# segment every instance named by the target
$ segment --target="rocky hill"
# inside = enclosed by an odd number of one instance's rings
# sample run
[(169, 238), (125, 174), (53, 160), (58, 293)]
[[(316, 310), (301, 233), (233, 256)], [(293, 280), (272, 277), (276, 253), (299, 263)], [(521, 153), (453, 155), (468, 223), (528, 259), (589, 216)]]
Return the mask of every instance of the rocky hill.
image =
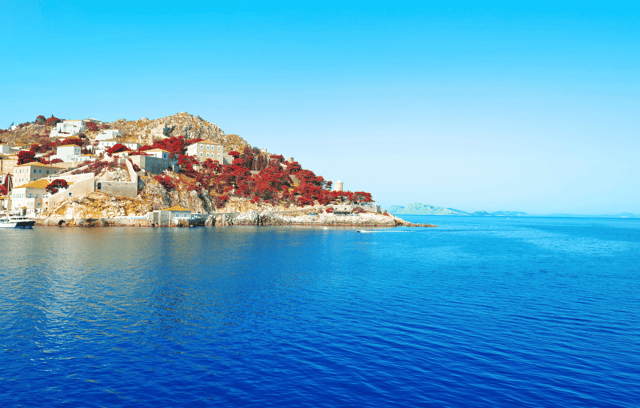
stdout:
[(124, 118), (110, 123), (110, 127), (119, 129), (122, 133), (125, 141), (135, 142), (143, 144), (152, 144), (154, 140), (175, 136), (185, 135), (189, 139), (196, 138), (200, 138), (223, 144), (227, 151), (233, 150), (240, 151), (249, 144), (238, 135), (230, 134), (226, 134), (215, 124), (207, 121), (198, 116), (194, 116), (182, 111), (181, 113), (153, 120), (146, 118), (133, 121), (128, 121)]
[[(111, 122), (100, 122), (112, 128), (119, 129), (123, 134), (123, 140), (143, 144), (152, 144), (154, 140), (175, 136), (186, 135), (188, 139), (195, 138), (200, 138), (223, 144), (226, 151), (241, 151), (249, 144), (241, 137), (234, 134), (227, 134), (217, 125), (207, 121), (198, 116), (194, 116), (184, 112), (152, 120), (145, 118), (129, 121), (122, 119)], [(21, 125), (18, 129), (0, 134), (0, 141), (16, 146), (22, 146), (35, 143), (42, 143), (43, 138), (47, 137), (53, 127), (34, 122)], [(86, 131), (87, 137), (94, 138), (99, 132), (97, 131)]]

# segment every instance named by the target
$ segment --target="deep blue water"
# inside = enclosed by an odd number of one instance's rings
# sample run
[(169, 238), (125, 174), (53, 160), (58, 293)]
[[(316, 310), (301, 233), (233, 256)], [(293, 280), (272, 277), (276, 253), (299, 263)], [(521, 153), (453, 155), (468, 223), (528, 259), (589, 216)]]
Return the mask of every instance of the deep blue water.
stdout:
[(570, 407), (640, 407), (640, 219), (606, 219), (406, 217), (441, 225), (436, 229), (389, 229), (379, 233), (359, 234), (353, 229), (262, 227), (234, 227), (187, 229), (106, 228), (100, 229), (43, 228), (0, 231), (0, 401), (5, 406), (297, 406)]

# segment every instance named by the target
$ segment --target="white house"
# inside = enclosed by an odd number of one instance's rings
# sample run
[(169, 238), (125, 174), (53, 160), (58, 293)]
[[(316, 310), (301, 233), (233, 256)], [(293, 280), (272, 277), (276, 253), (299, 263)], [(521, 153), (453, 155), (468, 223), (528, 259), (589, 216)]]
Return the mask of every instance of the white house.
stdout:
[(122, 142), (118, 140), (112, 139), (108, 139), (110, 140), (99, 140), (98, 143), (98, 150), (106, 151), (107, 150), (111, 147), (118, 143), (122, 144), (128, 148), (133, 151), (137, 151), (141, 145), (137, 143), (126, 142)]
[(162, 159), (168, 159), (170, 154), (170, 152), (162, 149), (156, 148), (144, 151), (144, 153), (149, 154), (147, 155)]
[(81, 155), (81, 147), (72, 144), (70, 145), (64, 145), (57, 147), (57, 149), (55, 158), (59, 158), (64, 162), (78, 161), (73, 158)]
[(122, 136), (122, 132), (120, 130), (116, 129), (106, 129), (102, 131), (96, 136), (96, 140), (114, 140), (119, 138)]
[(224, 162), (224, 152), (222, 144), (204, 140), (192, 144), (187, 147), (187, 155), (196, 157), (200, 161), (204, 161), (207, 159), (211, 159), (217, 161), (221, 164), (225, 163)]
[(84, 155), (76, 156), (73, 161), (79, 162), (92, 161), (98, 160), (98, 157), (92, 154), (82, 154)]
[(57, 124), (55, 129), (51, 130), (50, 137), (66, 138), (80, 133), (86, 130), (85, 120), (65, 120)]

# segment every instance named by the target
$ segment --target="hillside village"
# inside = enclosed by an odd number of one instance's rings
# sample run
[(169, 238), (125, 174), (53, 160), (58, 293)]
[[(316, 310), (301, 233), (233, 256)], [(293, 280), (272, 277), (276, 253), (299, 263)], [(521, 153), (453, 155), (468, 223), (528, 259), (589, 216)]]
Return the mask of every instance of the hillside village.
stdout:
[(333, 183), (303, 168), (292, 157), (288, 158), (251, 146), (238, 135), (226, 134), (216, 125), (185, 112), (154, 120), (144, 118), (134, 121), (120, 120), (109, 123), (94, 119), (61, 120), (55, 117), (38, 116), (34, 122), (12, 125), (10, 129), (0, 131), (0, 212), (16, 214), (36, 218), (39, 225), (96, 225), (187, 226), (197, 224), (281, 224), (378, 225), (393, 226), (405, 223), (377, 206), (369, 193), (344, 191), (342, 181)]

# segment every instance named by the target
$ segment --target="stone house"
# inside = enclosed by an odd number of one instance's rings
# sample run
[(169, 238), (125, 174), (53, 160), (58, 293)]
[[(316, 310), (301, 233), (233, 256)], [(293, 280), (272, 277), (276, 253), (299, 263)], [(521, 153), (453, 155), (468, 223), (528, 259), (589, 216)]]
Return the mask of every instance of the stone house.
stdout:
[(0, 172), (5, 173), (12, 173), (14, 168), (17, 164), (18, 160), (14, 158), (0, 158)]
[(204, 161), (208, 159), (212, 160), (217, 161), (221, 164), (224, 164), (225, 154), (222, 144), (204, 140), (199, 142), (194, 143), (188, 146), (186, 151), (187, 155), (195, 157), (200, 161)]
[(27, 164), (18, 165), (13, 168), (13, 186), (19, 186), (53, 175), (60, 173), (66, 170), (66, 168), (57, 166), (47, 165), (37, 162), (25, 163)]

